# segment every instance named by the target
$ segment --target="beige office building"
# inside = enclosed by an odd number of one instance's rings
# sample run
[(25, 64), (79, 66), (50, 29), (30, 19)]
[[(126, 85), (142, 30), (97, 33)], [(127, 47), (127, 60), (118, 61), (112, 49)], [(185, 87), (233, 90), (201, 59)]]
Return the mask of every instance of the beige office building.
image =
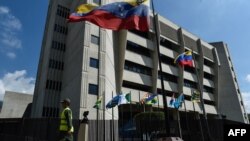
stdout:
[[(152, 93), (158, 93), (159, 103), (152, 106), (163, 108), (160, 78), (158, 74), (159, 68), (155, 34), (152, 25), (149, 32), (145, 33), (134, 31), (129, 31), (113, 32), (109, 30), (102, 29), (88, 22), (68, 23), (66, 19), (70, 12), (74, 11), (79, 4), (86, 2), (99, 2), (99, 0), (50, 0), (41, 51), (37, 76), (35, 91), (33, 101), (32, 117), (57, 117), (60, 110), (60, 100), (66, 97), (71, 98), (71, 106), (74, 118), (81, 118), (84, 111), (90, 111), (89, 119), (97, 119), (97, 110), (93, 108), (98, 96), (104, 95), (103, 101), (106, 103), (112, 98), (112, 94), (122, 91), (124, 93), (131, 92), (132, 96), (132, 103), (138, 102), (147, 92)], [(195, 103), (194, 106), (190, 100), (192, 91), (198, 89), (198, 77), (201, 84), (205, 107), (208, 118), (218, 118), (223, 117), (232, 120), (248, 123), (248, 120), (237, 79), (227, 46), (224, 42), (212, 43), (208, 43), (177, 25), (162, 16), (158, 15), (157, 20), (160, 33), (160, 49), (163, 71), (162, 76), (164, 80), (165, 92), (167, 95), (167, 102), (169, 103), (173, 92), (177, 94), (184, 93), (187, 113), (194, 110), (203, 114), (200, 103)], [(197, 78), (194, 68), (188, 67), (182, 68), (174, 64), (174, 59), (179, 54), (187, 50), (194, 50), (195, 62), (198, 72)], [(105, 118), (110, 120), (112, 109), (105, 110)], [(118, 118), (118, 108), (115, 108), (115, 118)], [(111, 1), (108, 0), (101, 0), (102, 5)], [(102, 118), (103, 111), (100, 110), (98, 115)], [(182, 106), (181, 111), (184, 111), (184, 106)]]

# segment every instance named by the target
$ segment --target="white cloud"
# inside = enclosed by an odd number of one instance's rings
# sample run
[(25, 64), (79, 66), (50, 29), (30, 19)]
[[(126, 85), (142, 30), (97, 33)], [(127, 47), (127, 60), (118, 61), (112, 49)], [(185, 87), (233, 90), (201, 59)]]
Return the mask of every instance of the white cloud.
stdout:
[(246, 76), (246, 79), (249, 83), (250, 81), (250, 74), (249, 74)]
[(22, 70), (20, 71), (16, 71), (12, 73), (7, 73), (1, 78), (0, 79), (0, 98), (4, 96), (5, 91), (12, 91), (24, 93), (33, 94), (34, 90), (35, 83), (35, 79), (32, 77), (28, 77), (26, 76), (27, 74), (26, 70)]
[(4, 14), (9, 13), (9, 8), (8, 7), (0, 6), (0, 14)]
[(243, 96), (244, 103), (246, 110), (247, 113), (250, 113), (250, 92), (242, 92), (242, 96)]
[(1, 49), (3, 53), (12, 52), (16, 49), (21, 48), (22, 46), (22, 42), (18, 36), (18, 34), (22, 29), (22, 24), (20, 20), (15, 16), (13, 15), (8, 7), (2, 6), (0, 5), (0, 42), (0, 49)]
[(8, 52), (6, 55), (11, 59), (15, 59), (16, 58), (16, 54), (12, 52)]

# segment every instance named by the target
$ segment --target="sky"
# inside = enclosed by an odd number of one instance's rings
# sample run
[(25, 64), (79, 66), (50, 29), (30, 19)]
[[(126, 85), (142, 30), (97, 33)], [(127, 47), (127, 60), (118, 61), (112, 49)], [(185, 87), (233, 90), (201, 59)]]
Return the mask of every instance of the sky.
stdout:
[[(248, 60), (250, 49), (248, 45), (250, 37), (250, 13), (249, 15), (250, 4), (250, 0), (154, 0), (155, 8), (156, 12), (188, 31), (199, 37), (203, 40), (209, 42), (223, 41), (228, 44), (228, 45), (238, 80), (240, 88), (248, 113), (250, 113), (250, 68)], [(38, 64), (46, 18), (48, 3), (49, 0), (41, 0), (37, 1), (33, 0), (27, 0), (23, 1), (17, 0), (0, 0), (0, 82), (0, 100), (3, 99), (4, 92), (7, 90), (28, 93), (32, 94), (34, 89), (35, 82)]]

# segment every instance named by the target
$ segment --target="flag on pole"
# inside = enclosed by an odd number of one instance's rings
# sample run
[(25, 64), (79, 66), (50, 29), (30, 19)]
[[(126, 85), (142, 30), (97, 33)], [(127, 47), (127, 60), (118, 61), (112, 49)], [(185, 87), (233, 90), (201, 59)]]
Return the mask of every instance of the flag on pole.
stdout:
[(125, 94), (120, 95), (120, 96), (119, 100), (118, 105), (130, 103), (131, 101), (131, 94), (129, 93)]
[(178, 98), (175, 100), (174, 104), (174, 108), (179, 109), (179, 107), (182, 107), (182, 103), (184, 102), (184, 94), (180, 94)]
[(191, 101), (194, 102), (200, 102), (200, 92), (196, 90), (194, 90), (191, 96)]
[(156, 98), (157, 94), (151, 94), (151, 95), (148, 93), (147, 92), (141, 100), (140, 99), (140, 104), (154, 104), (158, 102), (157, 97)]
[(121, 94), (116, 96), (112, 99), (106, 104), (106, 108), (112, 108), (116, 106), (117, 105), (126, 104), (130, 102), (131, 102), (131, 94), (129, 93), (125, 94)]
[(149, 29), (149, 7), (143, 3), (149, 0), (130, 0), (128, 1), (120, 2), (116, 2), (100, 6), (95, 5), (91, 4), (86, 4), (80, 5), (74, 13), (70, 14), (70, 15), (68, 19), (69, 22), (73, 22), (88, 21), (101, 27), (107, 29), (115, 30), (128, 29), (133, 29), (141, 31), (148, 31)]
[(147, 98), (145, 100), (146, 104), (156, 104), (157, 102), (157, 98), (156, 100), (157, 96), (156, 98), (157, 94), (153, 94), (151, 95)]
[(175, 97), (175, 95), (174, 92), (169, 103), (170, 106), (173, 107), (174, 107)]
[(101, 102), (103, 97), (101, 96), (100, 96), (93, 107), (94, 108), (99, 109), (100, 107)]
[(193, 62), (192, 51), (187, 51), (179, 55), (175, 58), (174, 63), (178, 63), (179, 65), (183, 67), (184, 66), (188, 66), (193, 67)]

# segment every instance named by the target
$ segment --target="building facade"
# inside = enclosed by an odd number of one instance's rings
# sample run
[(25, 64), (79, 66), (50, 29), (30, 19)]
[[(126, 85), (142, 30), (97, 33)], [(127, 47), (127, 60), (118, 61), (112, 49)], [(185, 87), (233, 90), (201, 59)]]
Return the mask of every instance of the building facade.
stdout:
[[(158, 103), (152, 106), (158, 108), (163, 108), (160, 75), (164, 78), (165, 93), (169, 102), (174, 92), (177, 96), (182, 92), (185, 96), (186, 113), (194, 111), (203, 114), (200, 103), (191, 103), (191, 97), (192, 91), (198, 89), (198, 81), (202, 87), (201, 92), (203, 95), (205, 110), (209, 118), (216, 118), (225, 117), (228, 119), (248, 123), (248, 120), (237, 81), (236, 75), (235, 75), (227, 46), (223, 43), (208, 43), (158, 14), (156, 18), (160, 37), (159, 41), (163, 72), (159, 74), (159, 67), (155, 33), (152, 24), (149, 32), (127, 31), (114, 32), (109, 30), (102, 29), (88, 22), (71, 23), (67, 23), (67, 16), (80, 4), (90, 2), (105, 4), (113, 1), (109, 0), (50, 0), (39, 63), (32, 109), (32, 117), (57, 117), (60, 110), (60, 100), (68, 96), (72, 101), (71, 106), (74, 118), (81, 119), (84, 111), (90, 111), (89, 119), (95, 119), (100, 118), (111, 119), (112, 109), (105, 110), (105, 117), (104, 110), (97, 110), (93, 108), (98, 96), (103, 96), (103, 101), (102, 109), (109, 100), (117, 93), (122, 92), (124, 93), (131, 92), (132, 105), (138, 102), (147, 93), (158, 93)], [(195, 62), (198, 73), (196, 73), (195, 68), (189, 67), (182, 68), (174, 64), (174, 59), (181, 53), (188, 50), (193, 50), (195, 58)], [(119, 117), (119, 110), (115, 107), (114, 112), (117, 120)], [(235, 108), (230, 107), (232, 101)], [(184, 111), (184, 106), (179, 110)]]

